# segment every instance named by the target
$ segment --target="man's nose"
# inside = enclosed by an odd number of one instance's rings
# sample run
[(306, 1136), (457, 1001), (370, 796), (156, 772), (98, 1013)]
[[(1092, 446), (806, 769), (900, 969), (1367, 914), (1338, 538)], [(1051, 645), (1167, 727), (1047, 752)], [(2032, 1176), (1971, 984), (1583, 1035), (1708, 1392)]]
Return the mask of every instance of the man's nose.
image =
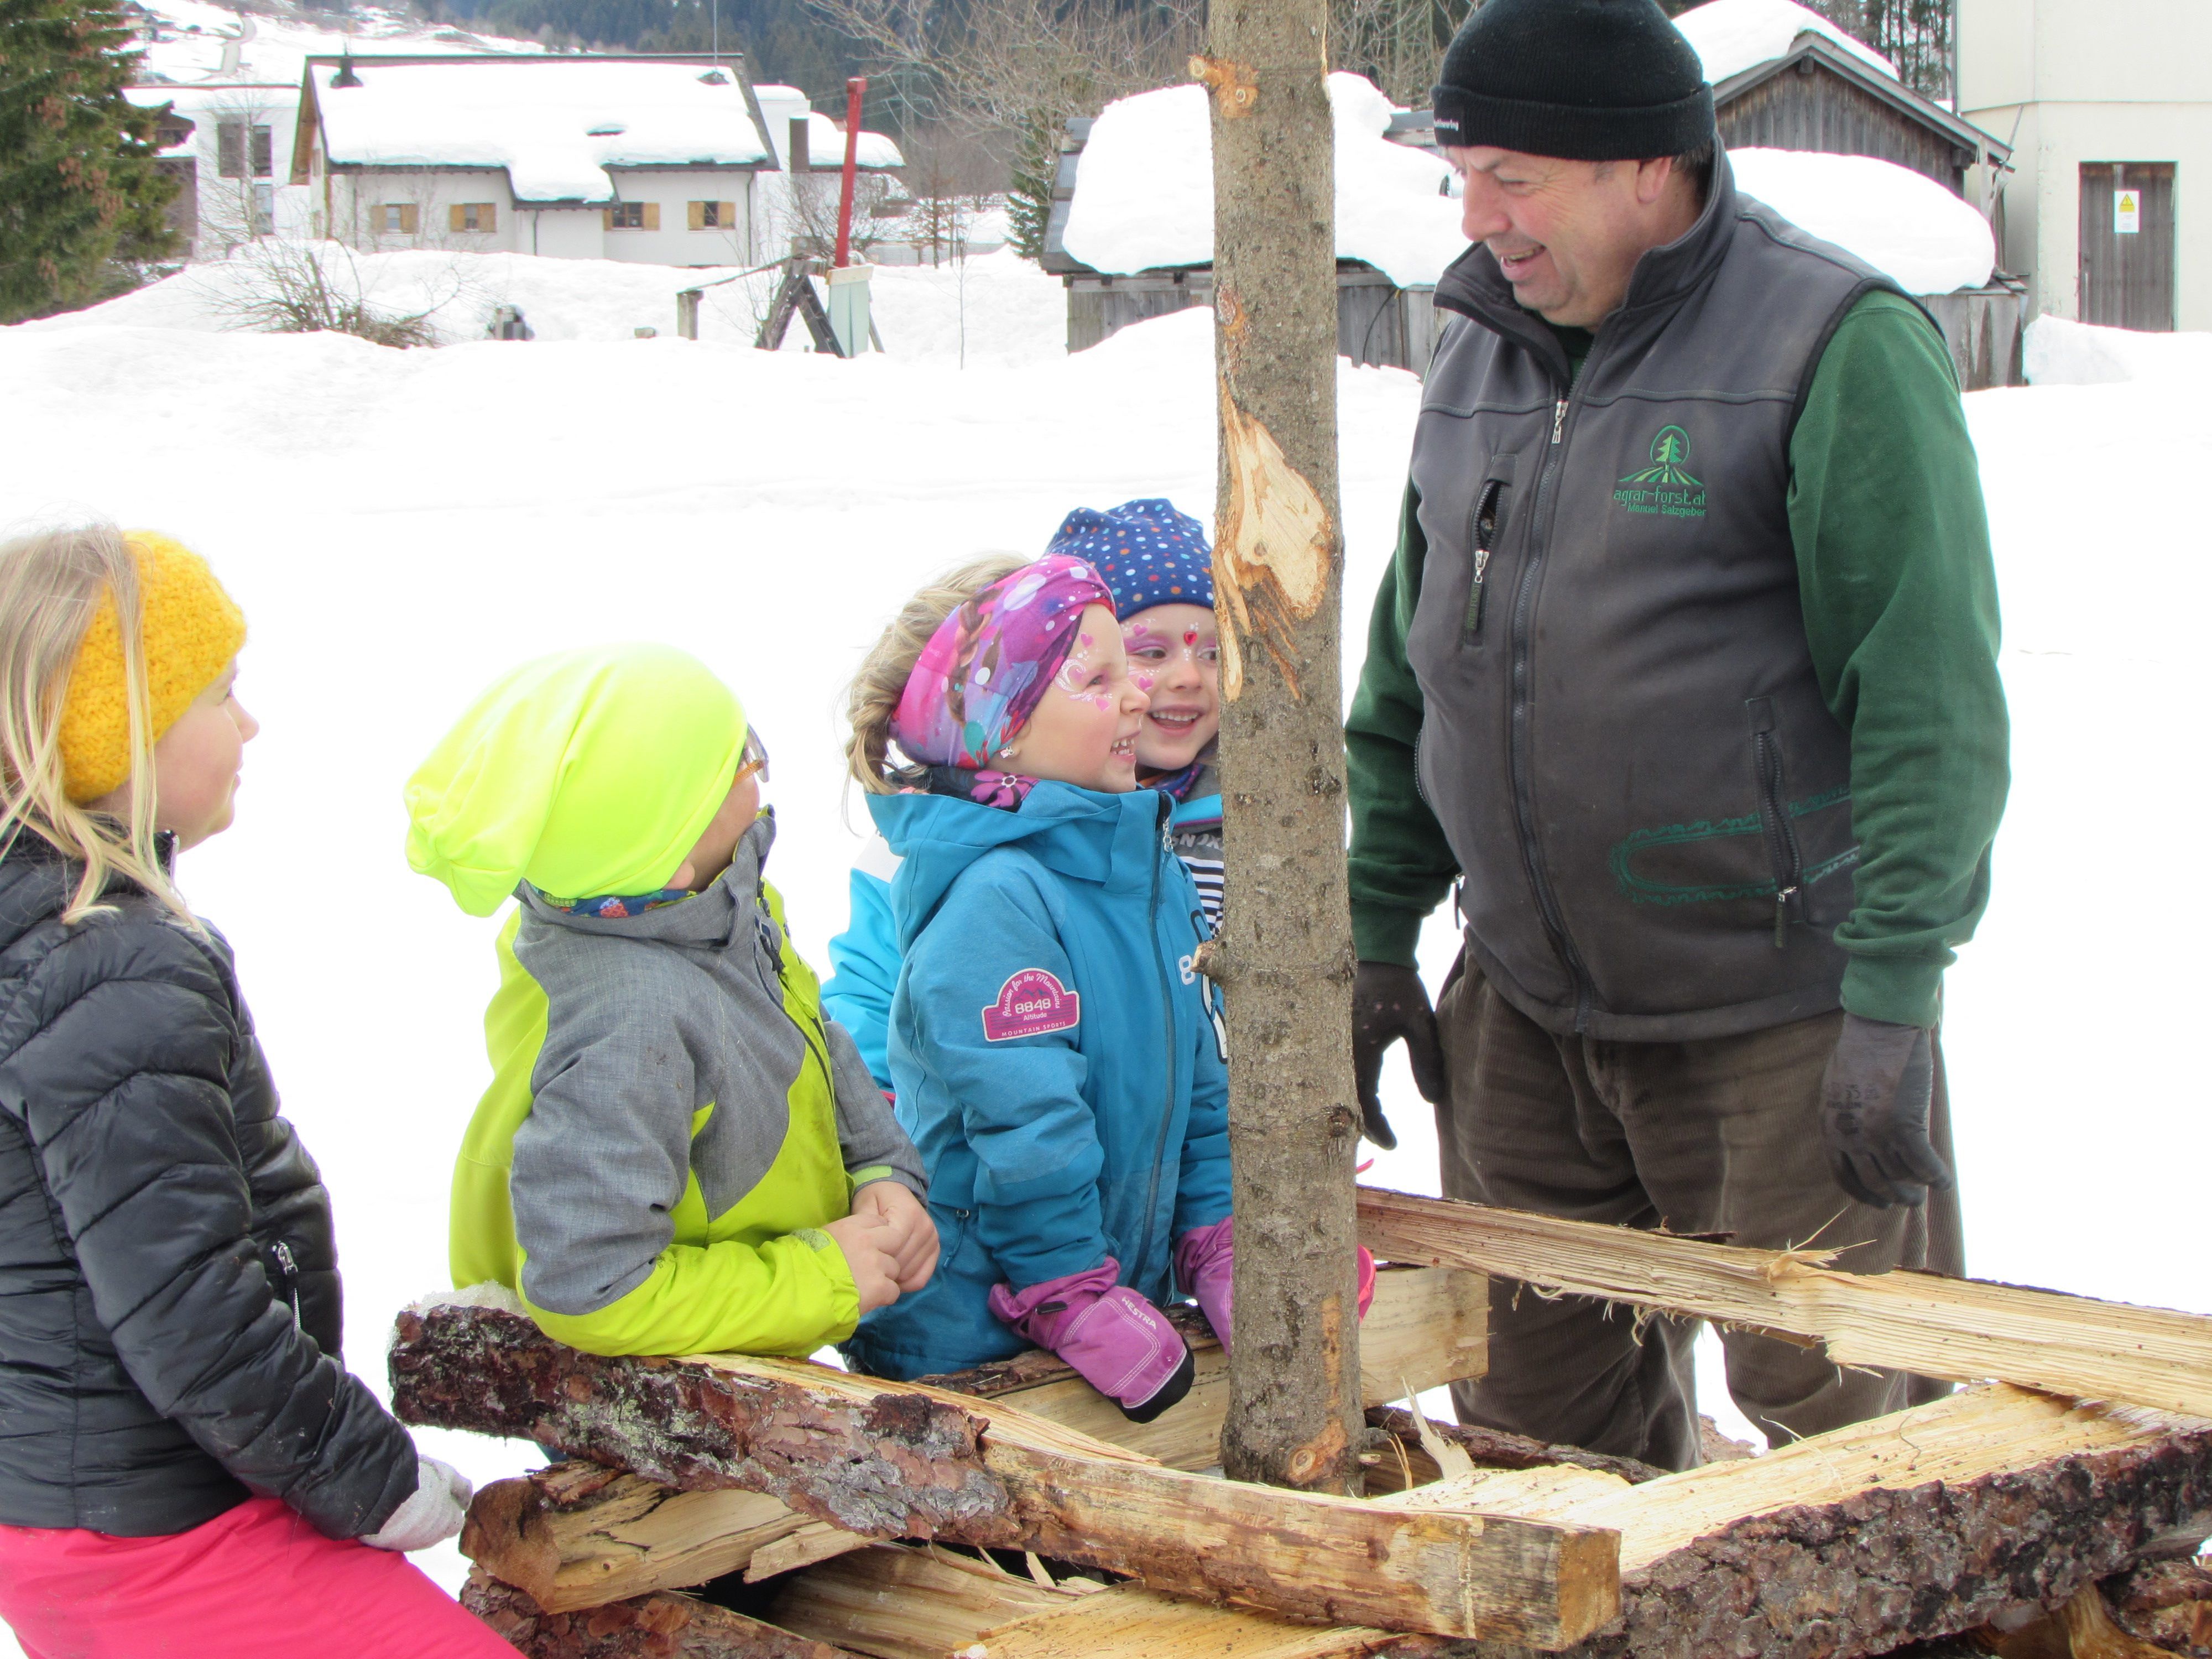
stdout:
[(1485, 174), (1473, 173), (1465, 176), (1462, 204), (1462, 231), (1470, 242), (1482, 242), (1510, 228), (1510, 219), (1503, 210), (1502, 197)]
[(1171, 655), (1158, 678), (1158, 684), (1164, 687), (1180, 689), (1194, 688), (1202, 683), (1198, 665), (1189, 651), (1186, 650)]

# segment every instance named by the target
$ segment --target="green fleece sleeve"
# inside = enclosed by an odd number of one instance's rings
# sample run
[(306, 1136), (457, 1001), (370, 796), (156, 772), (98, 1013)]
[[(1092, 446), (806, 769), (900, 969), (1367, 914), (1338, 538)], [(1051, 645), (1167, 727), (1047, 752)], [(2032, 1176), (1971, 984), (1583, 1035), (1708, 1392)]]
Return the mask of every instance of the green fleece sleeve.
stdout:
[(1413, 966), (1422, 921), (1448, 892), (1459, 868), (1441, 827), (1419, 793), (1415, 769), (1418, 740), (1425, 716), (1422, 696), (1407, 657), (1406, 640), (1419, 599), (1426, 549), (1417, 516), (1418, 496), (1409, 483), (1404, 499), (1399, 544), (1376, 596), (1370, 625), (1367, 653), (1346, 726), (1351, 822), (1348, 882), (1355, 949), (1358, 959)]
[(1940, 334), (1918, 307), (1899, 295), (1877, 291), (1859, 300), (1825, 349), (1791, 443), (1789, 510), (1810, 650), (1827, 705), (1850, 737), (1854, 830), (1861, 848), (1853, 910), (1835, 936), (1849, 955), (1842, 993), (1845, 1008), (1866, 1018), (1924, 1026), (1936, 1023), (1942, 975), (1973, 931), (1990, 896), (1990, 851), (2008, 787), (2008, 717), (1996, 663), (1999, 629), (1996, 585), (1978, 471), (1951, 360)]

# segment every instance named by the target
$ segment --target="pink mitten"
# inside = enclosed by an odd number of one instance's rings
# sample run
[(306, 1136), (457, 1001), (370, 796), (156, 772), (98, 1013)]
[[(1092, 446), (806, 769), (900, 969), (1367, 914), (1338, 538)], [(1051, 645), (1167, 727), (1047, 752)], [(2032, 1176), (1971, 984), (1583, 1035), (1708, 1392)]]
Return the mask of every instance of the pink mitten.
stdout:
[(1185, 1397), (1194, 1373), (1194, 1360), (1180, 1334), (1158, 1309), (1133, 1290), (1118, 1283), (1119, 1264), (1110, 1256), (1099, 1268), (1043, 1282), (1017, 1292), (1006, 1284), (994, 1286), (988, 1299), (992, 1313), (1031, 1342), (1051, 1351), (1116, 1403), (1131, 1420), (1148, 1423)]
[[(1233, 1221), (1232, 1218), (1186, 1232), (1176, 1243), (1175, 1258), (1179, 1281), (1202, 1310), (1225, 1352), (1229, 1351), (1233, 1316)], [(1363, 1321), (1372, 1304), (1377, 1273), (1374, 1258), (1364, 1247), (1357, 1247), (1357, 1311)]]
[(1231, 1340), (1233, 1299), (1233, 1217), (1185, 1232), (1176, 1243), (1174, 1257), (1179, 1284), (1197, 1303), (1227, 1352)]

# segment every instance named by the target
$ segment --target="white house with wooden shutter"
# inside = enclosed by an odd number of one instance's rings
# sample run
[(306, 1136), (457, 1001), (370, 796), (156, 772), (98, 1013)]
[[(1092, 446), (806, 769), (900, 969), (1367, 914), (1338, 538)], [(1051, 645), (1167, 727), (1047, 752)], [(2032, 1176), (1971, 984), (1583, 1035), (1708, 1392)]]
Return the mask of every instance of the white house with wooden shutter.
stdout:
[[(481, 55), (313, 58), (306, 63), (290, 174), (312, 196), (317, 232), (369, 249), (425, 246), (689, 265), (746, 264), (778, 255), (776, 205), (787, 191), (784, 156), (737, 56)], [(861, 164), (875, 171), (902, 165), (896, 147), (880, 135), (863, 134)]]
[(146, 84), (126, 89), (127, 100), (139, 106), (172, 111), (162, 125), (160, 162), (180, 181), (169, 220), (185, 240), (184, 252), (195, 258), (220, 258), (233, 246), (262, 236), (303, 234), (309, 216), (308, 191), (289, 184), (289, 164), (300, 93), (295, 84), (219, 80), (188, 84)]
[(2212, 0), (1957, 0), (1960, 112), (1991, 134), (2015, 133), (2009, 169), (1984, 183), (2000, 236), (2000, 264), (2030, 275), (2033, 311), (2091, 323), (2146, 330), (2212, 330)]

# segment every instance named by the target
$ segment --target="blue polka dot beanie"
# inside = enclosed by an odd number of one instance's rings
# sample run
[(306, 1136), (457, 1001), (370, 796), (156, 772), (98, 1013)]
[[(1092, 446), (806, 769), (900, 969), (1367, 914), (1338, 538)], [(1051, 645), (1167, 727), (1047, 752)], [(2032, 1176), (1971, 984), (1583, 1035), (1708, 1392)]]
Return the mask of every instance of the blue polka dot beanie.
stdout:
[(1099, 573), (1113, 593), (1117, 621), (1160, 604), (1192, 604), (1211, 608), (1214, 600), (1210, 546), (1202, 524), (1160, 498), (1130, 501), (1103, 512), (1079, 507), (1068, 514), (1046, 551), (1085, 559)]

